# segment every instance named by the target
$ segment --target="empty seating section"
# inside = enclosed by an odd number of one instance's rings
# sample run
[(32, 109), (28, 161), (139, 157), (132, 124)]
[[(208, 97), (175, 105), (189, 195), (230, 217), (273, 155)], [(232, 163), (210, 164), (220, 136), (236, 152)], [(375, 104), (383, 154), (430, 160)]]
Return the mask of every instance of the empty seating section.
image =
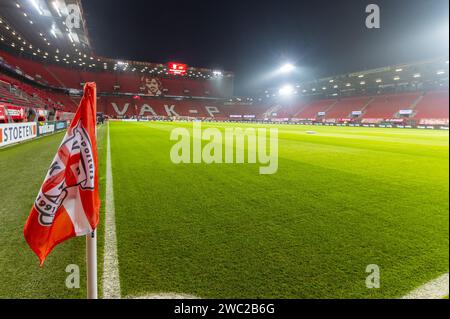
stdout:
[(326, 114), (326, 118), (333, 119), (341, 119), (345, 118), (347, 119), (352, 117), (352, 111), (361, 111), (366, 104), (370, 101), (370, 97), (356, 97), (354, 98), (344, 98), (338, 101)]
[(337, 100), (327, 99), (325, 100), (320, 100), (312, 101), (303, 105), (298, 113), (294, 115), (294, 117), (304, 119), (316, 118), (317, 117), (319, 112), (324, 112), (328, 110), (336, 101)]
[(415, 117), (417, 119), (449, 119), (449, 91), (438, 91), (436, 92), (430, 92), (426, 93), (421, 101), (417, 105), (415, 109), (416, 112)]
[[(44, 64), (23, 58), (19, 58), (3, 52), (0, 53), (3, 59), (12, 66), (16, 67), (25, 73), (50, 86), (77, 89), (82, 89), (81, 84), (90, 81), (97, 83), (99, 92), (141, 93), (146, 93), (141, 90), (144, 77), (150, 78), (154, 76), (150, 74), (137, 72), (135, 73), (104, 71), (93, 71), (72, 69), (48, 63)], [(231, 91), (231, 86), (223, 81), (206, 80), (179, 78), (160, 78), (162, 86), (161, 90), (163, 94), (177, 96), (192, 96), (199, 97), (203, 96), (216, 97), (228, 97)]]
[(421, 92), (410, 92), (406, 93), (402, 93), (386, 95), (378, 96), (374, 97), (373, 101), (371, 101), (365, 110), (363, 116), (365, 118), (393, 118), (400, 110), (405, 109), (410, 109), (413, 105), (416, 100), (421, 96)]
[(46, 109), (53, 108), (58, 110), (62, 110), (70, 112), (74, 112), (78, 104), (70, 97), (62, 93), (56, 93), (39, 89), (2, 74), (0, 74), (0, 104), (8, 104), (18, 106)]
[(43, 64), (33, 61), (25, 59), (18, 58), (3, 52), (0, 52), (0, 56), (2, 56), (4, 60), (13, 66), (20, 68), (21, 71), (33, 77), (38, 81), (43, 82), (49, 85), (54, 86), (62, 86), (48, 71)]

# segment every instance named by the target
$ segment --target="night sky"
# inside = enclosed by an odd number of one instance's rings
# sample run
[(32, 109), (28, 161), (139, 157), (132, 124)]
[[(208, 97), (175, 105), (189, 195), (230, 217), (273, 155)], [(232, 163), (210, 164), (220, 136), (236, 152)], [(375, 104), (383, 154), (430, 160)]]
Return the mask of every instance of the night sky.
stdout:
[[(285, 62), (293, 62), (300, 68), (295, 80), (304, 80), (401, 63), (413, 62), (431, 58), (448, 56), (448, 41), (449, 0), (307, 0), (238, 0), (171, 1), (135, 0), (82, 0), (91, 40), (96, 54), (113, 58), (165, 63), (169, 61), (184, 62), (191, 66), (222, 69), (235, 72), (236, 78), (235, 85), (237, 94), (246, 94), (265, 86), (275, 86), (273, 78), (268, 79), (264, 76)], [(377, 3), (381, 9), (381, 29), (367, 29), (365, 25), (365, 6), (371, 3)]]

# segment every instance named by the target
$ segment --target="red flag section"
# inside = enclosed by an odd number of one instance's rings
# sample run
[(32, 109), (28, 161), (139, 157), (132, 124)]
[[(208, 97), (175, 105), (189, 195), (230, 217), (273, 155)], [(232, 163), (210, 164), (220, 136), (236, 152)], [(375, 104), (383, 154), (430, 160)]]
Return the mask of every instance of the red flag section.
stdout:
[(29, 245), (39, 258), (42, 265), (46, 257), (56, 245), (72, 237), (86, 235), (93, 231), (98, 226), (100, 202), (98, 192), (98, 161), (96, 137), (96, 83), (85, 83), (84, 94), (77, 111), (52, 163), (33, 206), (24, 228), (24, 236)]

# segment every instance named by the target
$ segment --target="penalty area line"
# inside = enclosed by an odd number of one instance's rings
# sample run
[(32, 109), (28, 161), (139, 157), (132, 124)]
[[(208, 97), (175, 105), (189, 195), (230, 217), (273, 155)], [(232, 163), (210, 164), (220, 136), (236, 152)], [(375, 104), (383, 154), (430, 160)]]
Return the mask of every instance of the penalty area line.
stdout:
[(121, 299), (119, 269), (118, 265), (117, 242), (115, 216), (114, 194), (113, 187), (113, 181), (111, 161), (110, 136), (109, 122), (108, 122), (107, 145), (106, 174), (106, 184), (105, 207), (105, 228), (104, 251), (103, 283), (103, 299)]
[(449, 295), (449, 273), (447, 273), (419, 287), (401, 298), (402, 299), (441, 299)]

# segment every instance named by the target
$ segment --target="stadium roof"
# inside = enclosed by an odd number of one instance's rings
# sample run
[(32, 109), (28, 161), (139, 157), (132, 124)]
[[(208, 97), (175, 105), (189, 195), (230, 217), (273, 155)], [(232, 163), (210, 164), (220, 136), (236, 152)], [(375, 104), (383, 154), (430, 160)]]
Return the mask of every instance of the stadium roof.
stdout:
[[(78, 67), (92, 69), (148, 73), (160, 76), (170, 76), (166, 64), (111, 59), (104, 57), (96, 56), (90, 41), (83, 12), (81, 0), (5, 0), (0, 2), (0, 35), (1, 45), (12, 50), (17, 50), (20, 54), (54, 63), (72, 67)], [(222, 77), (232, 77), (234, 73), (200, 68), (188, 67), (186, 74), (187, 77), (204, 79)]]
[[(379, 90), (392, 87), (409, 86), (414, 86), (418, 88), (426, 84), (432, 84), (436, 87), (448, 87), (449, 79), (449, 57), (443, 57), (430, 60), (413, 63), (390, 66), (322, 78), (311, 81), (300, 82), (291, 84), (295, 89), (294, 94), (308, 96), (312, 95), (333, 96), (364, 94), (369, 90)], [(260, 93), (259, 96), (268, 99), (276, 98), (279, 94), (279, 87), (271, 87)]]

